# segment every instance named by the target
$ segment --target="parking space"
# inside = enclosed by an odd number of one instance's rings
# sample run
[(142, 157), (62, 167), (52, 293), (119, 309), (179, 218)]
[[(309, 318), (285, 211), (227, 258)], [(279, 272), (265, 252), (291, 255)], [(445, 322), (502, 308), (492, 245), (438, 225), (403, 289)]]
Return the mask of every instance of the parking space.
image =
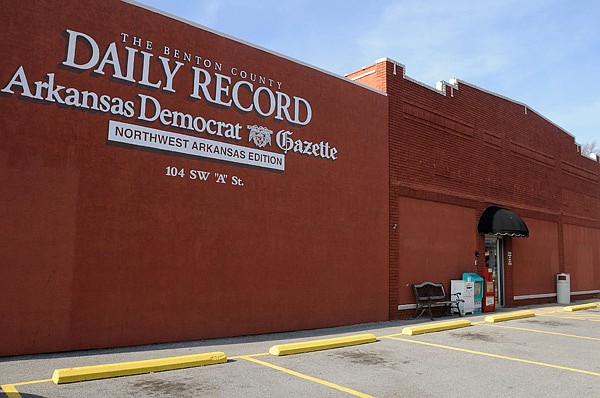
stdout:
[[(538, 362), (540, 366), (544, 364), (561, 366), (584, 370), (594, 371), (594, 369), (588, 368), (591, 364), (595, 365), (594, 358), (598, 356), (596, 351), (589, 351), (595, 345), (600, 347), (600, 340), (593, 341), (558, 335), (541, 334), (537, 332), (540, 328), (528, 330), (517, 325), (526, 326), (526, 320), (508, 322), (517, 329), (507, 329), (496, 326), (488, 326), (484, 324), (477, 325), (467, 328), (440, 333), (432, 333), (413, 338), (391, 337), (397, 341), (409, 342), (413, 341), (417, 344), (463, 352), (472, 356), (476, 355), (516, 362)], [(600, 370), (596, 367), (595, 372)]]
[(275, 377), (261, 367), (239, 359), (235, 359), (226, 364), (131, 376), (111, 379), (59, 385), (41, 383), (22, 387), (18, 389), (33, 396), (74, 398), (87, 397), (206, 397), (219, 396), (223, 397), (242, 396), (256, 397), (265, 396), (294, 396), (298, 388), (295, 378)]
[[(486, 323), (481, 316), (470, 317), (473, 326), (414, 336), (402, 335), (402, 329), (415, 321), (394, 322), (333, 329), (145, 347), (137, 350), (111, 350), (30, 357), (12, 358), (0, 363), (0, 378), (5, 398), (57, 397), (184, 397), (209, 396), (213, 397), (318, 396), (398, 397), (403, 396), (427, 397), (442, 396), (451, 397), (485, 395), (490, 397), (511, 396), (545, 397), (552, 396), (594, 396), (600, 394), (600, 363), (597, 358), (600, 341), (600, 308), (595, 308), (571, 313), (563, 312), (561, 308), (535, 308), (536, 316), (499, 323)], [(223, 350), (228, 356), (228, 363), (171, 371), (60, 385), (56, 385), (49, 380), (54, 368), (180, 355)], [(371, 332), (378, 337), (378, 342), (288, 356), (268, 355), (269, 347), (275, 344), (358, 333)]]

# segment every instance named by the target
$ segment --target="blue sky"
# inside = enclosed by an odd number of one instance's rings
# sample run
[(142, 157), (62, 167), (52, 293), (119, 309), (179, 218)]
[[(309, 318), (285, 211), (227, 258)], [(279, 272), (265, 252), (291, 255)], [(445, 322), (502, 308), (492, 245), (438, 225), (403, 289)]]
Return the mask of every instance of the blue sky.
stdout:
[(600, 2), (593, 0), (451, 0), (344, 1), (280, 0), (253, 1), (233, 0), (140, 0), (145, 4), (226, 34), (340, 75), (359, 69), (385, 56), (405, 64), (407, 75), (433, 87), (438, 80), (448, 80), (454, 77), (526, 104), (576, 137), (578, 143), (600, 142)]

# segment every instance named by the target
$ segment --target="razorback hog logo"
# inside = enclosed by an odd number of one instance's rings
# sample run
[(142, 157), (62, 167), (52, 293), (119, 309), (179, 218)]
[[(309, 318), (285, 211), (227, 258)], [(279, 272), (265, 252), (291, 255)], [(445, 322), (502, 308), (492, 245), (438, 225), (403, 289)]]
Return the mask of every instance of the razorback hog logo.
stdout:
[(264, 147), (267, 145), (271, 145), (271, 135), (273, 132), (265, 127), (253, 125), (249, 125), (246, 127), (250, 130), (248, 140), (254, 142), (255, 145), (260, 148)]

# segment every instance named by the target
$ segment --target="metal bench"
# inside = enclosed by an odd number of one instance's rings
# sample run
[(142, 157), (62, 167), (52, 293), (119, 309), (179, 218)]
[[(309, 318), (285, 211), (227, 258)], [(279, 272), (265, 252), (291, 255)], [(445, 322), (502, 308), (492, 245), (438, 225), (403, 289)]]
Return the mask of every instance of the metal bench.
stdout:
[(432, 311), (432, 307), (436, 307), (440, 306), (445, 308), (447, 314), (451, 314), (453, 309), (456, 309), (460, 317), (462, 314), (458, 305), (465, 302), (460, 298), (460, 293), (453, 294), (448, 297), (445, 291), (444, 285), (440, 283), (426, 282), (418, 284), (412, 284), (412, 286), (416, 301), (416, 305), (415, 318), (420, 317), (427, 310), (432, 321), (434, 319)]

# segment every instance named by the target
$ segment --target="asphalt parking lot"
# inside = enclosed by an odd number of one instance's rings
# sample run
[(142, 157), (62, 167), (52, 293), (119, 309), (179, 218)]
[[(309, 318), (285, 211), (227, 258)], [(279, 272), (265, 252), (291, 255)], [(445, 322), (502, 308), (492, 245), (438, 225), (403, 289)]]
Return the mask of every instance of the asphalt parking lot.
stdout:
[[(432, 323), (427, 318), (309, 331), (105, 350), (0, 358), (1, 398), (66, 397), (339, 397), (345, 396), (374, 397), (468, 397), (475, 396), (498, 397), (527, 397), (600, 396), (600, 307), (565, 313), (563, 306), (529, 307), (536, 316), (496, 323), (484, 322), (484, 315), (465, 317), (472, 322), (469, 327), (411, 336), (401, 333), (409, 325)], [(50, 380), (55, 369), (186, 355), (219, 351), (226, 353), (227, 363), (154, 373), (57, 385)], [(372, 343), (286, 356), (269, 355), (269, 348), (276, 344), (323, 339), (372, 332), (378, 339)], [(434, 323), (460, 319), (455, 316), (437, 318)]]

